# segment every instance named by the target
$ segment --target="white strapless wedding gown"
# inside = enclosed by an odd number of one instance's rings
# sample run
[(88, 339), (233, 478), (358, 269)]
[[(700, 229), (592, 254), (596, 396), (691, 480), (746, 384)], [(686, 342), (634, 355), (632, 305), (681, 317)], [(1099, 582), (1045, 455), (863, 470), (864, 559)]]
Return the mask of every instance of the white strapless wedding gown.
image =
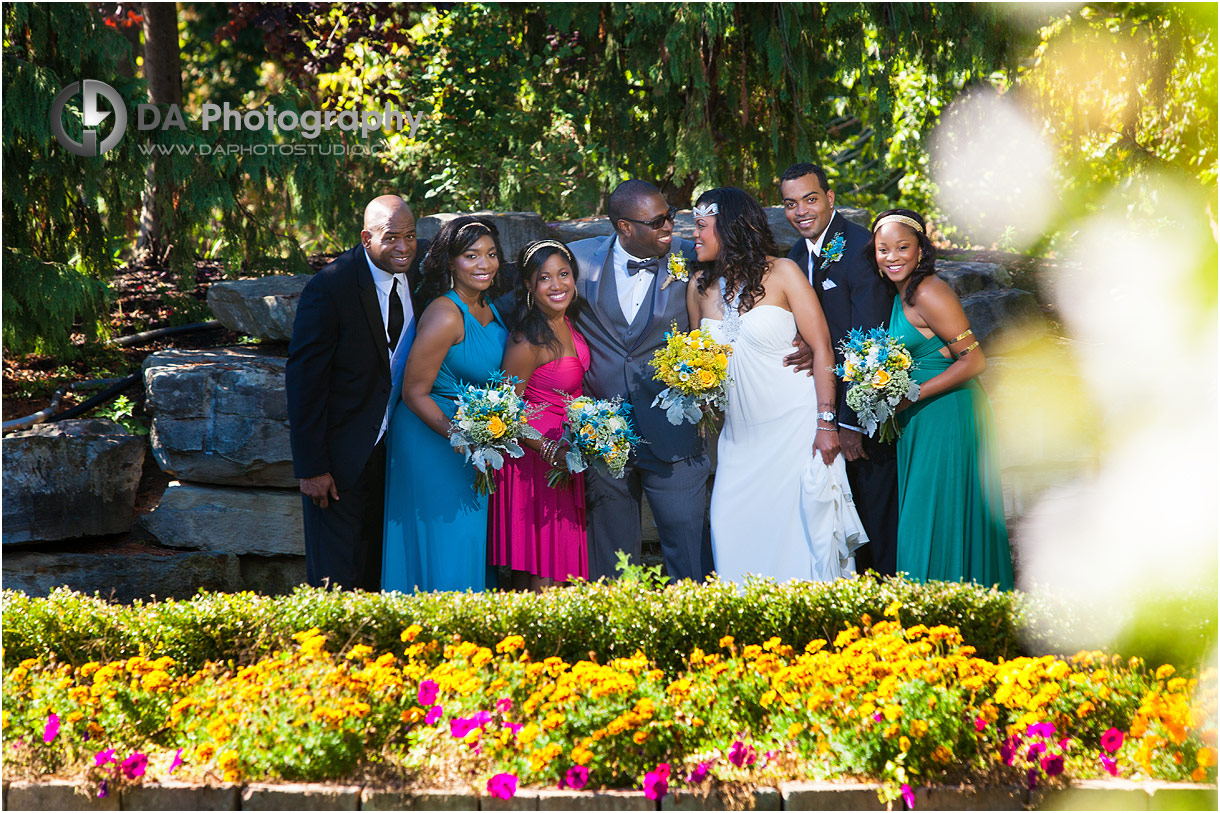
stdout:
[(855, 574), (854, 550), (868, 540), (853, 503), (842, 454), (828, 467), (813, 450), (817, 421), (817, 397), (813, 378), (784, 366), (782, 360), (794, 350), (791, 343), (797, 331), (793, 313), (777, 306), (762, 305), (735, 319), (732, 313), (723, 321), (702, 319), (717, 341), (733, 345), (728, 369), (732, 378), (724, 424), (718, 443), (718, 456), (710, 508), (711, 536), (716, 573), (725, 581), (742, 582), (748, 573), (781, 581), (793, 579), (825, 581)]

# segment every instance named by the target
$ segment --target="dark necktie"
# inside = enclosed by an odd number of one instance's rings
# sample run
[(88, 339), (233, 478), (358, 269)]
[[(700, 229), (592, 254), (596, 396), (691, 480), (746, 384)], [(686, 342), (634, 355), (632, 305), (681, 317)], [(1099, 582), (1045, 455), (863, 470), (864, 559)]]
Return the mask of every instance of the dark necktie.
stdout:
[(655, 274), (659, 270), (660, 258), (652, 258), (647, 260), (641, 261), (630, 259), (627, 260), (627, 274), (632, 277), (642, 270), (648, 270)]
[(404, 309), (398, 290), (398, 280), (396, 275), (393, 280), (392, 288), (389, 297), (389, 309), (387, 333), (391, 352), (395, 349), (398, 342), (405, 322)]

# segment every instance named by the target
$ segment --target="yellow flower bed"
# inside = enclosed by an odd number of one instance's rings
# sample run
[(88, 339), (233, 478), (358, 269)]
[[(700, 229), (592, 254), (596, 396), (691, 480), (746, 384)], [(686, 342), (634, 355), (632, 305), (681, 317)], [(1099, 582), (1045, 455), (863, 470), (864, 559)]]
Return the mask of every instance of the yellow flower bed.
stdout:
[(796, 778), (857, 777), (883, 781), (890, 799), (914, 785), (948, 780), (1058, 782), (1069, 776), (1113, 775), (1216, 781), (1216, 674), (1178, 675), (1167, 665), (1155, 670), (1098, 652), (996, 661), (979, 659), (954, 628), (865, 619), (829, 642), (817, 639), (799, 651), (775, 638), (743, 646), (727, 635), (716, 652), (691, 651), (685, 671), (668, 675), (639, 654), (602, 663), (533, 657), (521, 636), (507, 636), (493, 649), (468, 642), (431, 640), (419, 625), (403, 631), (403, 651), (379, 653), (352, 641), (339, 654), (316, 628), (296, 635), (297, 647), (239, 669), (216, 663), (185, 675), (167, 657), (72, 665), (29, 659), (7, 673), (3, 684), (5, 760), (10, 776), (70, 771), (100, 789), (153, 776), (218, 777), (231, 781), (277, 779), (344, 779), (375, 772), (394, 774), (422, 784), (471, 782), (495, 795), (511, 794), (521, 784), (644, 788), (654, 799), (672, 787), (714, 782), (768, 782)]

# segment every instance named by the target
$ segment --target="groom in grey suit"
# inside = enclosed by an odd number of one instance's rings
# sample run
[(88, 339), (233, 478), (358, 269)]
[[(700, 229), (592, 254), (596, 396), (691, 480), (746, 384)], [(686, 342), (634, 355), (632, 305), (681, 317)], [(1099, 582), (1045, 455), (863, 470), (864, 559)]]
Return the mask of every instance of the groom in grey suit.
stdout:
[(694, 265), (693, 243), (673, 237), (674, 210), (651, 183), (629, 179), (616, 188), (608, 200), (608, 213), (616, 235), (575, 241), (569, 245), (578, 263), (578, 294), (586, 301), (575, 322), (591, 350), (591, 366), (584, 380), (584, 394), (600, 399), (620, 396), (630, 404), (637, 433), (646, 441), (638, 447), (621, 480), (586, 470), (590, 579), (615, 575), (616, 551), (626, 551), (638, 565), (641, 548), (641, 495), (646, 494), (655, 519), (667, 572), (672, 579), (702, 580), (712, 569), (711, 547), (704, 521), (710, 466), (694, 424), (670, 425), (663, 410), (650, 406), (663, 384), (655, 380), (649, 362), (675, 321), (679, 331), (689, 330), (685, 281), (674, 279), (667, 284), (670, 254), (686, 256), (688, 269)]

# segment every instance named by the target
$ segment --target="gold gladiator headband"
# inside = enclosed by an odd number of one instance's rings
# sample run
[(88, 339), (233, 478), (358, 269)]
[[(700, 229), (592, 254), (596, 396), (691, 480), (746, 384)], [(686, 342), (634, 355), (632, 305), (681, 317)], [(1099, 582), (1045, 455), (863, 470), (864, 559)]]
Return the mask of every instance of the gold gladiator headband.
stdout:
[(522, 266), (526, 265), (535, 252), (546, 247), (553, 247), (562, 251), (570, 263), (574, 263), (574, 257), (566, 245), (559, 241), (551, 239), (543, 239), (532, 244), (526, 251), (522, 260)]
[(873, 228), (874, 233), (881, 227), (886, 224), (892, 222), (899, 222), (912, 228), (921, 234), (925, 233), (924, 228), (918, 221), (908, 216), (897, 214), (891, 214), (883, 217), (877, 221)]

